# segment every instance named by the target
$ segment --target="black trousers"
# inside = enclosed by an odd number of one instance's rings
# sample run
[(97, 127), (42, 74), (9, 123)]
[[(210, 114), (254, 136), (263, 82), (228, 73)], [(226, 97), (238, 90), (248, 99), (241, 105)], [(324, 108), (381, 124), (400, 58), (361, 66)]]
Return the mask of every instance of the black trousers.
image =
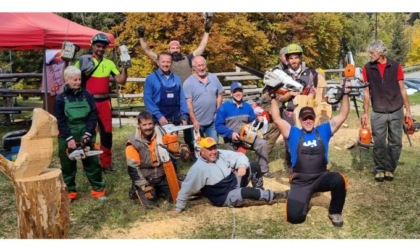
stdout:
[(287, 221), (294, 224), (303, 223), (306, 219), (309, 203), (313, 194), (317, 192), (324, 192), (331, 191), (331, 199), (329, 209), (329, 214), (341, 214), (344, 206), (346, 194), (346, 178), (339, 173), (327, 171), (319, 174), (312, 174), (294, 173), (287, 201), (286, 210)]

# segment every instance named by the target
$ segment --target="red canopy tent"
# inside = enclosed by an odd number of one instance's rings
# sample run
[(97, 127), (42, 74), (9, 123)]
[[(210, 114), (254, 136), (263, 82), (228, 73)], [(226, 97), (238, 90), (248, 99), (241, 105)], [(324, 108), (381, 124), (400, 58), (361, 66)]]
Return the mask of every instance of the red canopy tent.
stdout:
[[(80, 25), (76, 23), (52, 13), (0, 13), (0, 50), (20, 50), (43, 49), (56, 49), (61, 48), (63, 41), (69, 41), (76, 44), (82, 48), (89, 48), (91, 38), (100, 31)], [(106, 33), (111, 41), (110, 47), (114, 47), (114, 37), (112, 34)]]
[[(53, 13), (0, 13), (0, 50), (31, 50), (40, 49), (44, 50), (43, 69), (43, 78), (45, 89), (44, 96), (47, 101), (46, 69), (45, 58), (45, 49), (57, 49), (61, 48), (64, 41), (69, 41), (83, 48), (90, 48), (90, 42), (92, 37), (96, 34), (102, 32), (91, 28), (86, 27), (71, 21)], [(114, 47), (114, 35), (106, 33), (112, 43), (108, 47)], [(48, 104), (44, 102), (45, 109), (48, 110)]]

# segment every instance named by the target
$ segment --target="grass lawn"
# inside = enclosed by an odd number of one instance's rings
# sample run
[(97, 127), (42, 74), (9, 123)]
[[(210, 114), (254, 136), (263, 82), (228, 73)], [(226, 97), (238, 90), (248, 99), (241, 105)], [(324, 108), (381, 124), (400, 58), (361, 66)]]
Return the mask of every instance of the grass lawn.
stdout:
[[(419, 185), (420, 178), (418, 158), (420, 154), (420, 132), (410, 136), (414, 147), (409, 146), (406, 136), (403, 136), (403, 149), (394, 182), (377, 183), (373, 180), (371, 150), (361, 150), (357, 146), (350, 149), (345, 148), (350, 142), (357, 139), (360, 122), (353, 110), (346, 122), (347, 127), (342, 127), (331, 140), (329, 166), (331, 170), (345, 173), (350, 181), (343, 216), (345, 224), (343, 228), (334, 228), (327, 217), (329, 194), (325, 193), (313, 199), (306, 222), (298, 225), (289, 224), (283, 219), (284, 202), (267, 205), (252, 204), (242, 208), (218, 208), (210, 205), (209, 201), (202, 198), (190, 202), (185, 212), (177, 216), (170, 216), (166, 213), (174, 206), (160, 200), (160, 207), (155, 210), (146, 210), (135, 201), (128, 198), (128, 190), (131, 183), (127, 173), (124, 153), (125, 141), (134, 130), (134, 125), (128, 125), (114, 129), (113, 163), (118, 172), (114, 174), (106, 174), (105, 178), (109, 200), (104, 203), (93, 200), (89, 194), (90, 187), (81, 167), (78, 172), (77, 181), (80, 198), (71, 204), (71, 224), (69, 233), (71, 238), (160, 239), (285, 239), (420, 239), (420, 208)], [(13, 185), (6, 176), (0, 173), (0, 238), (7, 239), (18, 238), (17, 218)], [(270, 155), (270, 168), (276, 178), (265, 180), (265, 187), (278, 190), (288, 187), (288, 179), (284, 164), (284, 144), (280, 141)], [(0, 137), (5, 133), (25, 126), (1, 126)], [(420, 104), (420, 95), (410, 96), (411, 105)], [(187, 172), (191, 162), (180, 162), (181, 171)], [(59, 167), (58, 158), (54, 156), (51, 167)], [(420, 119), (417, 113), (414, 118)], [(252, 160), (254, 155), (249, 153)]]

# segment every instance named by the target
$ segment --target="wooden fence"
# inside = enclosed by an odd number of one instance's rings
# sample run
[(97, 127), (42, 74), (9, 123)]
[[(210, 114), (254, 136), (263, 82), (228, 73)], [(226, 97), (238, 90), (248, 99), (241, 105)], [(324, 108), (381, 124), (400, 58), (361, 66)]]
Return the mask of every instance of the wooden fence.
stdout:
[[(8, 84), (17, 82), (20, 78), (35, 78), (42, 79), (42, 74), (36, 73), (22, 73), (18, 74), (14, 73), (8, 73), (6, 74), (0, 74), (0, 114), (19, 114), (23, 111), (32, 111), (34, 107), (21, 107), (16, 104), (16, 98), (20, 95), (33, 95), (40, 96), (44, 94), (40, 90), (16, 90), (8, 88)], [(225, 72), (215, 73), (222, 82), (230, 83), (234, 81), (244, 82), (244, 100), (250, 102), (261, 96), (262, 88), (259, 88), (255, 85), (247, 85), (247, 82), (259, 80), (262, 78), (260, 78), (241, 70), (238, 66), (233, 72)], [(113, 116), (119, 117), (124, 116), (136, 116), (138, 113), (138, 106), (130, 106), (132, 100), (140, 98), (143, 98), (143, 94), (128, 94), (121, 92), (120, 86), (115, 92), (110, 94), (112, 99), (116, 99), (117, 107), (114, 108), (113, 112)], [(327, 84), (332, 84), (336, 82), (328, 80), (328, 74), (343, 72), (343, 69), (328, 69), (324, 71), (327, 76)], [(133, 77), (129, 77), (126, 82), (137, 83), (144, 83), (146, 78)], [(404, 72), (420, 71), (420, 65), (404, 68)], [(229, 86), (225, 86), (224, 99), (230, 98), (230, 91)], [(127, 109), (121, 110), (122, 106)], [(1, 105), (1, 98), (3, 102)]]

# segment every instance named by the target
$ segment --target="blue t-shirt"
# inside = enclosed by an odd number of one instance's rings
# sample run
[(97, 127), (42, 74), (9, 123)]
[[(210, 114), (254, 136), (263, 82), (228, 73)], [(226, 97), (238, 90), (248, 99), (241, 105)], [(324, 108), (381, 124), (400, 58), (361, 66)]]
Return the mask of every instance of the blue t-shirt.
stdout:
[(292, 126), (290, 131), (288, 140), (291, 156), (292, 167), (296, 166), (297, 158), (297, 152), (299, 141), (301, 134), (304, 134), (303, 137), (304, 144), (308, 146), (312, 145), (317, 147), (317, 143), (316, 130), (317, 130), (324, 144), (325, 154), (326, 161), (328, 162), (328, 154), (329, 142), (333, 134), (331, 130), (330, 122), (325, 122), (317, 127), (309, 133), (306, 132), (296, 126)]

